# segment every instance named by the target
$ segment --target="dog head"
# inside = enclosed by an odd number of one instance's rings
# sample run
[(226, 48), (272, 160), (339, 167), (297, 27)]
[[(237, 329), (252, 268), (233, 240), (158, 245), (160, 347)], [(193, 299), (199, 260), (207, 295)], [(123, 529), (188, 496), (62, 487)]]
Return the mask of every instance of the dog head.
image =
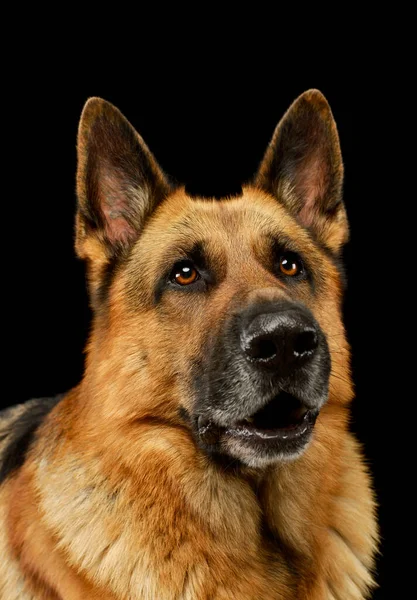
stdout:
[(86, 259), (94, 321), (88, 352), (85, 385), (90, 398), (109, 427), (155, 425), (154, 430), (181, 427), (191, 441), (212, 457), (228, 457), (253, 468), (298, 457), (314, 436), (314, 430), (332, 405), (343, 405), (351, 400), (347, 347), (341, 317), (342, 276), (339, 253), (348, 235), (346, 213), (341, 197), (343, 170), (337, 130), (329, 105), (321, 93), (311, 89), (296, 100), (279, 123), (255, 177), (239, 197), (219, 200), (189, 197), (183, 188), (171, 185), (140, 136), (113, 105), (94, 97), (84, 107), (79, 129), (77, 190), (78, 196), (76, 247), (79, 256)]

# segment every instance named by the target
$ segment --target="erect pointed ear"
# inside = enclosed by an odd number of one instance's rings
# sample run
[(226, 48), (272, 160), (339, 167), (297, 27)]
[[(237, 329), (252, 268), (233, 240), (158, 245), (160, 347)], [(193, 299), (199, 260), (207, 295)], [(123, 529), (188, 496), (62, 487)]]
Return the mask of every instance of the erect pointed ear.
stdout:
[(168, 181), (143, 140), (115, 106), (99, 98), (90, 98), (84, 107), (79, 125), (77, 185), (78, 207), (76, 222), (76, 249), (79, 257), (88, 259), (90, 284), (93, 292), (107, 265), (127, 251), (138, 236), (147, 218), (154, 209), (171, 190)]
[(264, 156), (255, 179), (255, 184), (273, 195), (288, 207), (302, 225), (311, 231), (319, 241), (335, 252), (339, 251), (342, 245), (348, 239), (348, 227), (345, 209), (342, 200), (343, 168), (339, 139), (335, 122), (327, 101), (319, 90), (309, 90), (297, 98), (279, 123)]

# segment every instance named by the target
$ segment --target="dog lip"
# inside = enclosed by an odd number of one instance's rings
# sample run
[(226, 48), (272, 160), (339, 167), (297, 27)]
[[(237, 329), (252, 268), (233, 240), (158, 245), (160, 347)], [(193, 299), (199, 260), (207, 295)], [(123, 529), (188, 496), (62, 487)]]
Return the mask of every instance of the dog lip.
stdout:
[(224, 430), (224, 428), (214, 423), (214, 421), (204, 416), (200, 415), (197, 421), (197, 426), (198, 434), (200, 438), (205, 444), (209, 445), (213, 445), (217, 443), (221, 434)]
[(278, 397), (275, 396), (261, 409), (236, 422), (225, 425), (221, 425), (217, 423), (207, 415), (199, 415), (197, 421), (197, 428), (200, 439), (206, 444), (210, 445), (218, 443), (221, 437), (224, 436), (256, 441), (255, 440), (266, 442), (275, 440), (282, 443), (300, 440), (305, 436), (310, 434), (313, 428), (320, 410), (308, 408), (301, 400), (293, 397), (299, 403), (299, 407), (293, 409), (293, 420), (286, 425), (274, 427), (263, 427), (256, 423), (256, 415), (267, 407), (272, 402)]

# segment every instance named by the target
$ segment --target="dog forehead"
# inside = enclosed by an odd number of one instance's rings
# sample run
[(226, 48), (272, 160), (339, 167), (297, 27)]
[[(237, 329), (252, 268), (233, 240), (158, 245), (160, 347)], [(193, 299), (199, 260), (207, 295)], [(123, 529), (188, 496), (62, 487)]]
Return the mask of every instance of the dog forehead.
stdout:
[(162, 234), (166, 243), (169, 239), (176, 239), (180, 242), (188, 240), (190, 236), (197, 238), (220, 238), (224, 241), (236, 241), (237, 237), (250, 239), (257, 234), (274, 234), (278, 236), (282, 232), (286, 237), (303, 238), (307, 241), (308, 237), (303, 229), (289, 213), (286, 208), (271, 196), (255, 188), (244, 187), (241, 196), (219, 199), (203, 199), (196, 197), (191, 198), (182, 190), (169, 197), (156, 212), (150, 228), (152, 235)]

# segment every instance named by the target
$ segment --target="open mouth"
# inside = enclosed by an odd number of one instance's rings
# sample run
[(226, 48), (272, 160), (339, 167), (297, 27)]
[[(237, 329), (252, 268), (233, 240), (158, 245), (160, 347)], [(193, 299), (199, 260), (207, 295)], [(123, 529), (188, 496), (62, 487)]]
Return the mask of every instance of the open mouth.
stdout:
[(309, 409), (298, 399), (294, 396), (285, 392), (281, 392), (275, 396), (262, 408), (253, 414), (228, 426), (219, 426), (212, 421), (202, 417), (199, 418), (198, 425), (199, 435), (202, 442), (209, 445), (217, 442), (222, 435), (228, 438), (239, 439), (246, 444), (253, 442), (259, 448), (270, 448), (275, 447), (281, 451), (292, 450), (300, 444), (304, 445), (312, 431), (319, 411)]
[(231, 433), (235, 435), (252, 436), (264, 439), (280, 438), (282, 439), (293, 438), (302, 435), (313, 426), (318, 413), (319, 412), (308, 409), (302, 402), (292, 395), (285, 392), (280, 392), (266, 405), (251, 416), (244, 419), (227, 428), (227, 433)]

